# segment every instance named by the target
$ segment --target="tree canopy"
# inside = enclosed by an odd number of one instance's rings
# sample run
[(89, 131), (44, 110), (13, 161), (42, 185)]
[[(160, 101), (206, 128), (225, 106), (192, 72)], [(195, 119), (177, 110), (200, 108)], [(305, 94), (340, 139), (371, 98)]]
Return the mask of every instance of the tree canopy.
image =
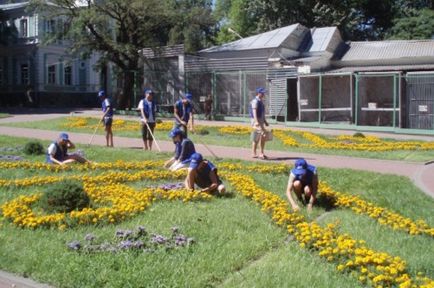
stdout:
[[(434, 10), (434, 0), (384, 0), (380, 1), (374, 0), (306, 0), (302, 1), (294, 0), (217, 0), (216, 7), (216, 15), (221, 24), (221, 30), (216, 38), (218, 42), (237, 39), (227, 31), (229, 27), (245, 37), (254, 34), (297, 23), (310, 27), (338, 26), (345, 40), (378, 40), (383, 39), (398, 29), (393, 27), (410, 17), (414, 17), (414, 12), (424, 8)], [(417, 17), (425, 17), (426, 11)]]
[(147, 60), (139, 50), (146, 48), (151, 48), (158, 52), (157, 48), (169, 44), (177, 44), (184, 43), (187, 51), (194, 51), (202, 47), (210, 37), (214, 23), (211, 14), (211, 4), (209, 0), (196, 1), (192, 0), (172, 0), (168, 1), (152, 0), (115, 0), (105, 1), (83, 0), (78, 1), (70, 0), (51, 0), (49, 4), (43, 0), (31, 0), (32, 7), (50, 19), (61, 19), (62, 21), (57, 30), (46, 38), (46, 43), (59, 39), (70, 39), (70, 50), (74, 53), (79, 53), (86, 56), (93, 52), (98, 52), (101, 56), (100, 65), (111, 61), (122, 71), (123, 87), (123, 96), (118, 103), (120, 109), (131, 105), (128, 101), (133, 93), (134, 79), (142, 69)]

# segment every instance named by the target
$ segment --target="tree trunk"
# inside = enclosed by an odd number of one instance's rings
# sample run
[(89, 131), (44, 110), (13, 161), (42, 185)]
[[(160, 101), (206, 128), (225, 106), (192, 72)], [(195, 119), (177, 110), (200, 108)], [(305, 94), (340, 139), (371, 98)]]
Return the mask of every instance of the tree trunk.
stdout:
[(123, 93), (121, 93), (121, 94), (118, 101), (118, 109), (122, 109), (131, 108), (136, 103), (133, 103), (134, 95), (134, 72), (130, 70), (129, 71), (127, 70), (128, 71), (123, 71), (122, 76), (123, 74), (122, 89)]

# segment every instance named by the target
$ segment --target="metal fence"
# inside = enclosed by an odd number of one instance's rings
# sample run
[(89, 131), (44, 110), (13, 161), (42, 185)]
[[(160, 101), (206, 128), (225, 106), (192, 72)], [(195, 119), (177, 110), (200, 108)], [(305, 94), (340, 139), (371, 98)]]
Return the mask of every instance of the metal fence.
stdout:
[(146, 80), (144, 85), (148, 85), (156, 90), (157, 100), (162, 105), (172, 106), (179, 96), (181, 92), (188, 91), (192, 93), (195, 106), (197, 113), (203, 113), (205, 99), (210, 95), (213, 100), (213, 113), (227, 116), (248, 117), (248, 106), (255, 93), (255, 89), (260, 86), (269, 89), (265, 100), (267, 115), (282, 121), (307, 122), (326, 124), (341, 124), (357, 126), (372, 126), (389, 128), (434, 129), (434, 72), (414, 73), (393, 72), (361, 73), (323, 73), (304, 75), (298, 75), (289, 70), (286, 74), (272, 75), (270, 71), (265, 71), (197, 72), (189, 72), (182, 75), (174, 73), (154, 73), (152, 80)]

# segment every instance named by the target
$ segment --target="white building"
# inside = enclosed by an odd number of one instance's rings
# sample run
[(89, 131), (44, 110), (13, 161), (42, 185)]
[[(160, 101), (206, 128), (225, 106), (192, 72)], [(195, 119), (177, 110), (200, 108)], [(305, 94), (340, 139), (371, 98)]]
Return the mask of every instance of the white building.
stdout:
[(39, 15), (27, 12), (28, 2), (0, 5), (0, 9), (7, 17), (9, 26), (16, 30), (16, 38), (5, 46), (0, 45), (0, 106), (15, 105), (51, 105), (67, 107), (74, 106), (92, 106), (97, 103), (96, 92), (102, 87), (107, 88), (107, 82), (101, 74), (93, 69), (99, 56), (95, 54), (88, 59), (82, 59), (67, 54), (68, 41), (64, 40), (48, 45), (42, 45), (43, 37), (61, 27), (62, 23), (60, 19), (44, 19), (43, 15)]

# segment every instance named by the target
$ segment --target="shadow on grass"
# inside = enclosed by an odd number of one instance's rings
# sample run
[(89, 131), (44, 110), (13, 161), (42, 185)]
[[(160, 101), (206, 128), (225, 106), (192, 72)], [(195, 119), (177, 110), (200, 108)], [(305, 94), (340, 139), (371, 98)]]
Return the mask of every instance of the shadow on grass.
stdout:
[(316, 205), (317, 206), (324, 208), (326, 212), (330, 211), (336, 208), (334, 204), (335, 204), (335, 199), (323, 195), (319, 195), (317, 198)]

